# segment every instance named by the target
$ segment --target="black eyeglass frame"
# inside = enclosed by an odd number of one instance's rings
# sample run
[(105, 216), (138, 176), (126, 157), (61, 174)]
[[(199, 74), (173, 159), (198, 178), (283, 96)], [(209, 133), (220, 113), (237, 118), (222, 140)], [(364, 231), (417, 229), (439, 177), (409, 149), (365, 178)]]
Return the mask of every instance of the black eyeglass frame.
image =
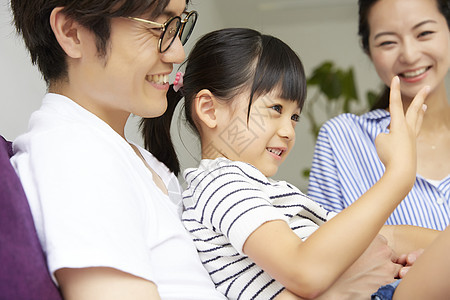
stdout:
[[(134, 17), (128, 17), (128, 19), (148, 24), (155, 26), (148, 29), (158, 29), (158, 28), (162, 31), (158, 42), (158, 49), (161, 54), (167, 51), (173, 43), (177, 35), (179, 36), (183, 46), (185, 45), (191, 34), (194, 28), (198, 18), (198, 11), (191, 11), (189, 12), (184, 12), (185, 16), (182, 20), (180, 16), (176, 16), (172, 17), (162, 24), (152, 21), (140, 18)], [(177, 25), (176, 32), (173, 36), (172, 39), (165, 49), (162, 49), (164, 36), (168, 31), (168, 27), (174, 20), (178, 20)], [(192, 25), (187, 35), (184, 39), (182, 39), (184, 28), (185, 30), (185, 24), (192, 18), (194, 18)]]

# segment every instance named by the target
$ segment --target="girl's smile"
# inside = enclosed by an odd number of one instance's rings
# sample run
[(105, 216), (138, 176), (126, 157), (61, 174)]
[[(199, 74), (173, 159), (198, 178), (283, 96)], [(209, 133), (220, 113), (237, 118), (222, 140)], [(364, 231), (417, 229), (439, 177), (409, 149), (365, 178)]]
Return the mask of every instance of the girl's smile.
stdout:
[(217, 148), (224, 149), (217, 155), (225, 157), (231, 160), (247, 162), (251, 164), (261, 171), (265, 176), (269, 177), (273, 176), (277, 172), (279, 167), (284, 161), (295, 143), (295, 127), (299, 118), (300, 110), (296, 102), (279, 98), (275, 92), (270, 93), (259, 97), (253, 101), (247, 124), (247, 114), (249, 97), (249, 93), (244, 93), (233, 100), (232, 108), (229, 108), (227, 115), (230, 117), (221, 119), (218, 124), (218, 132), (229, 132), (226, 134), (220, 134), (221, 139), (217, 138), (212, 142), (216, 145), (221, 145)]

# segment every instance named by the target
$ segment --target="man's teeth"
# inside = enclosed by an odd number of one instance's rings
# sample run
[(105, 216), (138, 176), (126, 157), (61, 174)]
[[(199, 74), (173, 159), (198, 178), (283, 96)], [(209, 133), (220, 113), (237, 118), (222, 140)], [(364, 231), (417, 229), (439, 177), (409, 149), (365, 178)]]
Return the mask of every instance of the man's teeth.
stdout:
[(281, 150), (269, 148), (267, 148), (269, 152), (273, 153), (279, 156), (281, 155), (283, 151)]
[(159, 84), (163, 84), (169, 82), (169, 76), (167, 75), (150, 75), (149, 77), (148, 75), (148, 80), (152, 82), (158, 83)]
[(402, 73), (403, 76), (407, 78), (409, 78), (413, 77), (418, 76), (426, 72), (427, 71), (427, 67), (425, 67), (420, 69), (419, 69), (415, 71), (407, 72)]

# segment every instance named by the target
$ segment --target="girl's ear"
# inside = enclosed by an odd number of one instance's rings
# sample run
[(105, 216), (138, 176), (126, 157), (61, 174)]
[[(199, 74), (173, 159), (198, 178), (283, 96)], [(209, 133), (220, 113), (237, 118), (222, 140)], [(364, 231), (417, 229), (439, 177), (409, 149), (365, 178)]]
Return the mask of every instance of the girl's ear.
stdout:
[(76, 58), (80, 58), (82, 53), (81, 48), (81, 43), (79, 37), (80, 32), (79, 31), (81, 26), (76, 22), (70, 18), (68, 18), (66, 14), (62, 12), (63, 7), (55, 7), (50, 16), (50, 24), (56, 38), (58, 42), (62, 48), (69, 57)]
[(211, 129), (217, 127), (216, 108), (216, 104), (217, 104), (215, 96), (207, 89), (203, 89), (197, 93), (194, 104), (194, 109), (199, 121)]

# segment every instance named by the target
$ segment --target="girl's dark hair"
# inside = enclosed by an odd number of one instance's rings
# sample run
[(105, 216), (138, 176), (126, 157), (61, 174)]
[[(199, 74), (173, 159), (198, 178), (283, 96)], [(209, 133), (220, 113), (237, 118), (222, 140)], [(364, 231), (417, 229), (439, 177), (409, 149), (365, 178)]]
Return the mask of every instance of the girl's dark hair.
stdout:
[(156, 157), (159, 161), (163, 163), (176, 175), (178, 175), (180, 171), (180, 164), (171, 138), (170, 127), (172, 119), (176, 106), (183, 97), (181, 90), (177, 92), (173, 91), (173, 86), (172, 84), (167, 93), (168, 106), (164, 114), (155, 118), (142, 118), (139, 126), (144, 142), (144, 147)]
[[(224, 101), (230, 101), (237, 95), (250, 87), (250, 94), (248, 110), (249, 115), (252, 100), (271, 92), (276, 88), (281, 98), (297, 102), (301, 109), (306, 97), (306, 82), (303, 66), (297, 54), (287, 45), (277, 38), (268, 35), (264, 35), (255, 30), (243, 28), (230, 28), (214, 31), (205, 35), (196, 43), (187, 60), (182, 92), (185, 99), (184, 111), (186, 120), (194, 131), (198, 133), (193, 117), (192, 104), (198, 92), (203, 89), (207, 89), (214, 95)], [(146, 148), (176, 174), (180, 171), (179, 163), (170, 138), (169, 128), (174, 108), (182, 96), (178, 93), (174, 93), (171, 88), (168, 96), (169, 108), (161, 118), (143, 119), (141, 125)], [(165, 133), (163, 141), (161, 132)]]
[[(359, 10), (359, 24), (358, 33), (360, 37), (361, 45), (363, 49), (366, 54), (370, 55), (369, 44), (370, 28), (368, 22), (368, 16), (372, 7), (376, 3), (381, 0), (358, 0)], [(438, 8), (440, 12), (445, 18), (450, 31), (450, 0), (435, 0)], [(390, 89), (386, 86), (376, 103), (372, 106), (371, 110), (382, 108), (388, 108), (389, 104), (389, 97)]]
[(37, 64), (47, 84), (54, 80), (61, 79), (67, 76), (67, 70), (66, 55), (57, 41), (50, 26), (50, 15), (54, 8), (59, 7), (64, 7), (63, 12), (71, 18), (94, 33), (96, 38), (97, 49), (100, 56), (105, 56), (110, 34), (110, 22), (111, 18), (116, 17), (139, 16), (145, 13), (150, 13), (152, 18), (160, 15), (167, 5), (170, 0), (11, 0), (11, 7), (14, 17), (14, 21), (17, 32), (22, 35), (26, 46), (28, 48), (31, 58), (33, 64)]

